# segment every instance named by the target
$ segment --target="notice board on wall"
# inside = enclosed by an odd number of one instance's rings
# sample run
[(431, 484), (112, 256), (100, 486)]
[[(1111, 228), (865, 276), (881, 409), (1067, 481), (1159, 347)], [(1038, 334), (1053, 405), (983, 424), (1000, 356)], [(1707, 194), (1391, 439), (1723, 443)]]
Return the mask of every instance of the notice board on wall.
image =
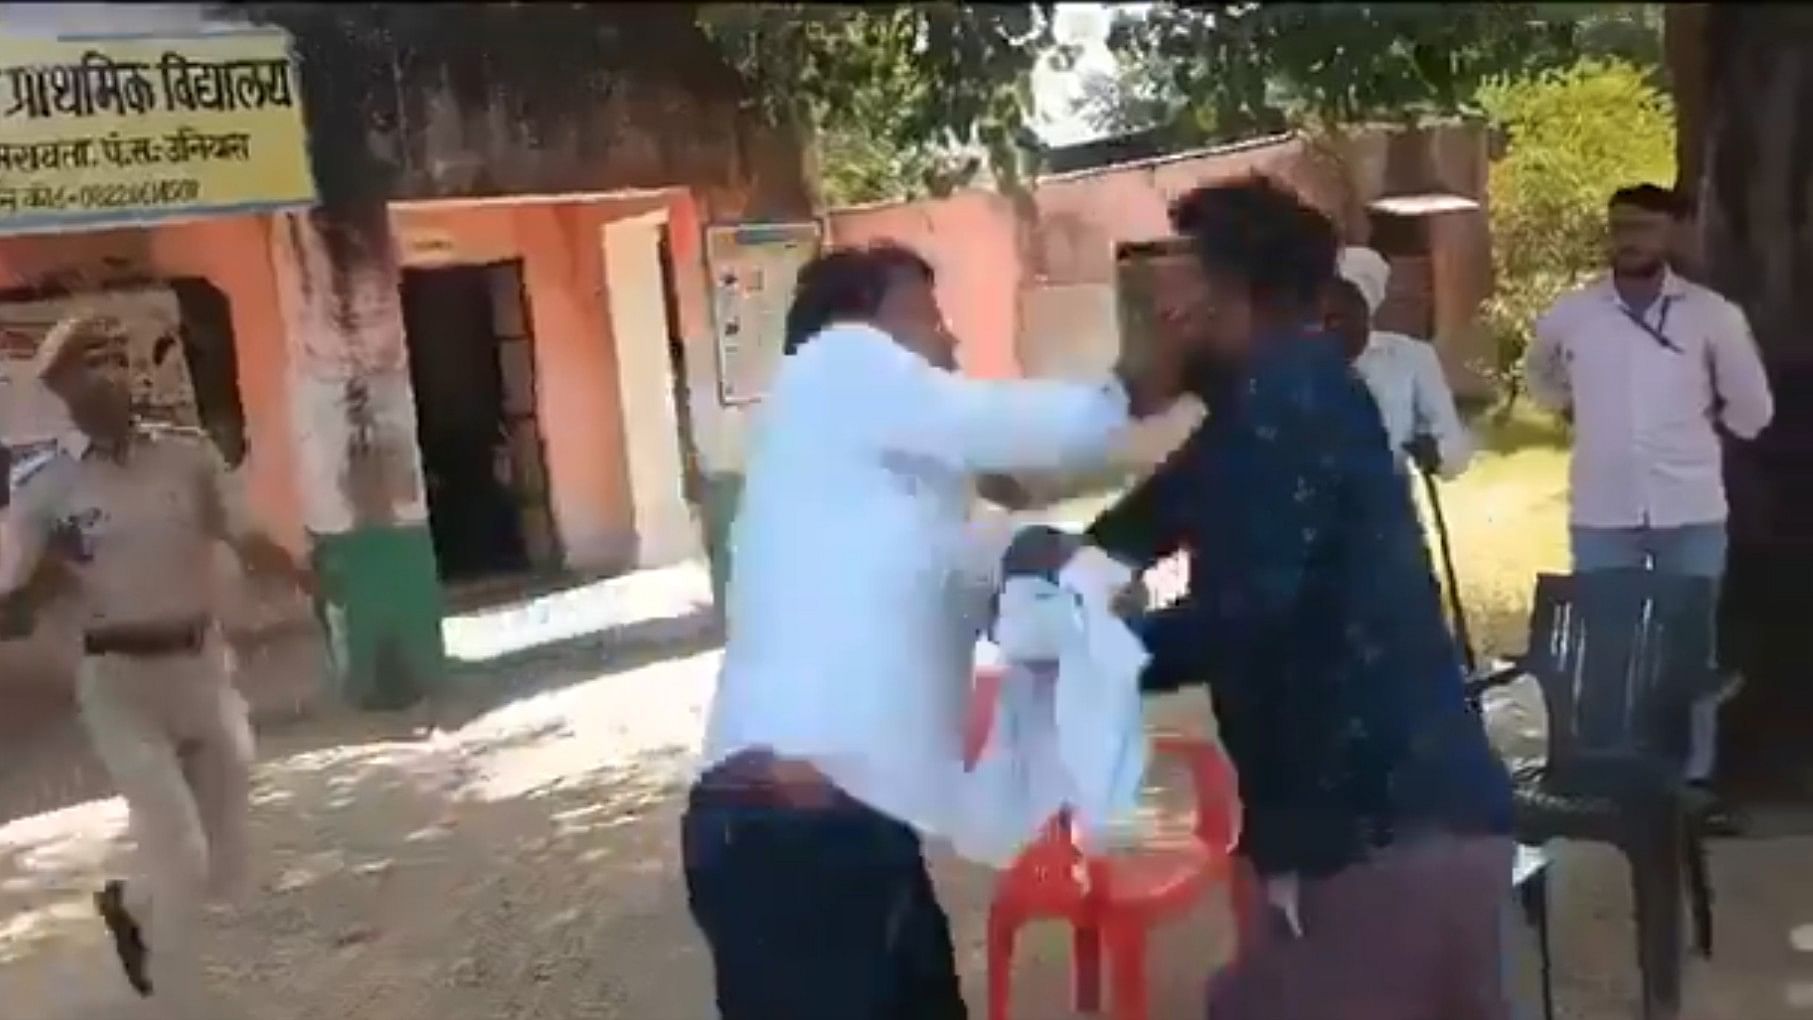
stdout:
[(820, 252), (824, 231), (818, 222), (710, 226), (706, 231), (706, 268), (710, 277), (720, 402), (728, 406), (757, 402), (765, 394), (782, 357), (785, 319), (799, 270)]

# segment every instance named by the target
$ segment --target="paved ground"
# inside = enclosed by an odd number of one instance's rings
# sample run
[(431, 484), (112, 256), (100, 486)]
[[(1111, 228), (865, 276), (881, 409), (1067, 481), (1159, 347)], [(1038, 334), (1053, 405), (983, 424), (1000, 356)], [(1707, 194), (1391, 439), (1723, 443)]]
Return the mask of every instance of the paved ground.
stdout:
[[(455, 625), (449, 639), (459, 654), (503, 657), (462, 669), (456, 692), (407, 717), (316, 715), (266, 732), (259, 769), (254, 831), (259, 893), (240, 910), (213, 919), (207, 941), (214, 974), (250, 1020), (699, 1020), (710, 1015), (709, 967), (687, 919), (674, 842), (679, 804), (717, 659), (696, 610), (705, 586), (699, 572), (677, 571)], [(123, 865), (122, 806), (80, 783), (45, 781), (54, 759), (41, 750), (28, 769), (0, 748), (0, 827), (0, 1019), (9, 1020), (127, 1020), (147, 1015), (126, 989), (86, 905), (86, 892)], [(1715, 862), (1722, 938), (1718, 963), (1693, 969), (1691, 1018), (1743, 1020), (1813, 1016), (1813, 839), (1787, 835), (1718, 846)], [(1565, 1017), (1629, 1017), (1633, 977), (1628, 895), (1617, 858), (1588, 848), (1566, 853), (1559, 867), (1557, 939)], [(1211, 904), (1163, 938), (1154, 972), (1158, 1017), (1200, 1017), (1200, 982), (1228, 944), (1220, 904)], [(981, 922), (989, 875), (941, 858), (938, 879), (954, 916), (971, 1002), (980, 1003)], [(1043, 928), (1024, 945), (1019, 1018), (1065, 1018), (1062, 932)], [(1165, 724), (1207, 725), (1200, 696), (1182, 696), (1153, 705)], [(1498, 727), (1513, 743), (1531, 724), (1515, 707), (1498, 715)], [(555, 652), (515, 653), (506, 645), (565, 639)], [(61, 768), (77, 770), (86, 751), (67, 739)], [(587, 637), (576, 616), (611, 625), (605, 636)]]

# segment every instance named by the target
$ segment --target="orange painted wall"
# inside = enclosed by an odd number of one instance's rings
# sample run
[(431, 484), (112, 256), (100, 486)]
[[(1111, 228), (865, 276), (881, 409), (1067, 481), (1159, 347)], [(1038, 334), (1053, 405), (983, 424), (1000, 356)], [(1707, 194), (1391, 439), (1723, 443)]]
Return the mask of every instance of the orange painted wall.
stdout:
[[(703, 270), (699, 212), (687, 192), (667, 192), (585, 201), (400, 207), (392, 217), (403, 266), (523, 260), (535, 349), (540, 408), (557, 527), (574, 566), (608, 570), (621, 566), (633, 552), (634, 525), (605, 280), (600, 230), (612, 219), (665, 208), (668, 212), (682, 335), (688, 340), (696, 407), (715, 409), (715, 369), (710, 360), (711, 322)], [(260, 520), (295, 551), (306, 549), (292, 435), (283, 324), (270, 257), (270, 220), (260, 217), (234, 217), (150, 228), (0, 239), (0, 289), (30, 287), (73, 272), (100, 283), (179, 277), (202, 277), (226, 294), (232, 311), (241, 402), (246, 416), (250, 453), (246, 470), (249, 498)], [(709, 441), (714, 419), (706, 415), (701, 441)]]
[(938, 278), (936, 295), (949, 323), (960, 340), (959, 361), (967, 374), (1000, 378), (1019, 375), (1016, 342), (1024, 261), (1018, 256), (1017, 219), (1010, 201), (996, 194), (976, 191), (941, 199), (834, 210), (829, 215), (831, 244), (845, 246), (888, 240), (908, 245), (931, 261)]
[(1114, 249), (1118, 244), (1152, 240), (1170, 235), (1169, 204), (1197, 185), (1259, 173), (1288, 182), (1313, 202), (1333, 211), (1306, 159), (1302, 142), (1289, 140), (1174, 159), (1119, 166), (1041, 179), (1032, 192), (1038, 215), (1032, 275), (1037, 283), (1103, 283), (1112, 282)]
[(1112, 284), (1115, 245), (1169, 235), (1168, 206), (1174, 198), (1198, 184), (1255, 172), (1276, 176), (1300, 188), (1312, 201), (1331, 209), (1334, 200), (1300, 142), (1289, 140), (1181, 158), (1046, 178), (1035, 184), (1032, 199), (1037, 218), (1021, 219), (1010, 200), (990, 192), (966, 192), (947, 198), (832, 210), (828, 215), (831, 243), (844, 246), (889, 239), (909, 245), (932, 261), (939, 275), (938, 295), (947, 317), (961, 339), (960, 362), (968, 373), (988, 377), (1012, 377), (1039, 359), (1024, 344), (1099, 342), (1023, 336), (1024, 303), (1030, 290), (1047, 285)]
[[(521, 260), (535, 360), (538, 407), (555, 523), (570, 566), (610, 569), (633, 531), (619, 410), (595, 209), (572, 203), (431, 205), (392, 210), (392, 226), (404, 268)], [(420, 350), (432, 350), (433, 338), (416, 338)]]
[(203, 277), (226, 295), (231, 309), (241, 403), (245, 411), (249, 449), (246, 471), (248, 498), (259, 520), (295, 552), (303, 551), (305, 539), (297, 494), (286, 379), (287, 371), (283, 329), (269, 253), (269, 218), (244, 216), (149, 228), (0, 239), (0, 288), (34, 287), (49, 278), (77, 271), (100, 283), (178, 277)]
[(678, 278), (682, 336), (709, 335), (709, 321), (699, 269), (699, 220), (690, 198), (682, 192), (562, 202), (428, 204), (397, 207), (391, 214), (400, 263), (407, 268), (522, 260), (535, 356), (538, 399), (553, 514), (569, 567), (610, 571), (625, 567), (635, 548), (635, 522), (628, 475), (626, 425), (618, 395), (618, 368), (610, 320), (602, 241), (603, 225), (617, 218), (667, 209)]

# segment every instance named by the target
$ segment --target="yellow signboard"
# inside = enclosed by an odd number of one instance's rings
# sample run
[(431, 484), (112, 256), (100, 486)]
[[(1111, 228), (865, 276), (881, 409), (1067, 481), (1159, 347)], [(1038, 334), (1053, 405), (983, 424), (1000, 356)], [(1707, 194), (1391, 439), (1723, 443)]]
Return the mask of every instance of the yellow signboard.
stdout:
[(302, 117), (297, 70), (283, 32), (256, 30), (178, 37), (28, 37), (0, 34), (0, 234), (121, 225), (205, 214), (262, 211), (311, 204), (315, 196)]

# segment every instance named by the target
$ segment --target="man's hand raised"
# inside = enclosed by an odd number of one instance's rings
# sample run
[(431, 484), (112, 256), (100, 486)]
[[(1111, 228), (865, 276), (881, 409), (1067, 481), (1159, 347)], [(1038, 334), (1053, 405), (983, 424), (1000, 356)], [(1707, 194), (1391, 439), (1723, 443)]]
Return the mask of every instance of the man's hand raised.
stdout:
[(1123, 343), (1114, 372), (1128, 395), (1130, 413), (1137, 418), (1148, 417), (1169, 407), (1183, 393), (1184, 355), (1175, 345), (1158, 338), (1144, 343)]

